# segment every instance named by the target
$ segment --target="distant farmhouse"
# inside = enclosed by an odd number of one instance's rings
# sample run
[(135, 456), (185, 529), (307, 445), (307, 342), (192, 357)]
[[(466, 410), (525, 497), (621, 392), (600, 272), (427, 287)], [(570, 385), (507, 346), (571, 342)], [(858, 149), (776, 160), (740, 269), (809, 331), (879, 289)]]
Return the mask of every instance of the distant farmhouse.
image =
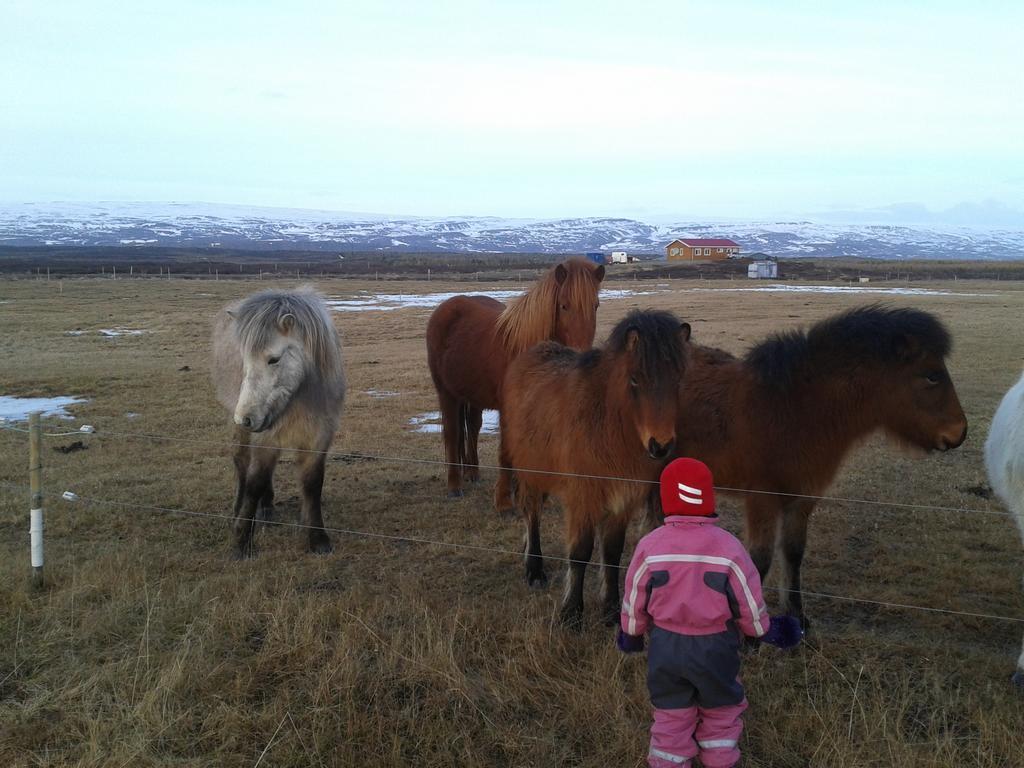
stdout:
[(668, 261), (711, 261), (724, 260), (738, 254), (740, 250), (739, 244), (729, 239), (676, 239), (666, 246), (666, 256)]

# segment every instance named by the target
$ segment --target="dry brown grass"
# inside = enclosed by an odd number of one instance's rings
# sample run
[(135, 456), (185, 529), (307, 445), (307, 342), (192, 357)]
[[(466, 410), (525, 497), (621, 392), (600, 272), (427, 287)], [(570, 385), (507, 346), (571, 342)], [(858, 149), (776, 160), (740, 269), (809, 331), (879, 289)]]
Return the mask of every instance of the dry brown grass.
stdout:
[[(321, 558), (305, 555), (293, 528), (262, 528), (255, 561), (232, 563), (227, 521), (48, 500), (46, 591), (29, 589), (26, 496), (0, 489), (0, 765), (303, 765), (637, 766), (643, 764), (648, 719), (643, 660), (617, 654), (610, 631), (597, 624), (596, 578), (589, 579), (590, 628), (578, 636), (552, 626), (559, 589), (539, 595), (524, 587), (518, 556), (335, 534), (336, 552)], [(228, 442), (231, 434), (206, 379), (208, 327), (216, 307), (259, 286), (255, 283), (84, 280), (55, 283), (0, 283), (0, 395), (75, 394), (91, 398), (74, 413), (101, 430), (86, 450), (63, 455), (49, 449), (71, 440), (47, 439), (45, 488), (105, 499), (228, 514), (232, 495), (229, 449), (103, 437), (103, 429)], [(743, 746), (749, 766), (1021, 766), (1024, 705), (1007, 684), (1022, 633), (1020, 625), (811, 598), (807, 603), (818, 634), (801, 652), (785, 655), (766, 649), (745, 661), (750, 706)], [(1024, 558), (1012, 523), (1006, 516), (897, 510), (829, 501), (812, 518), (806, 588), (878, 600), (1024, 616), (1019, 580)], [(967, 444), (949, 455), (917, 460), (876, 439), (857, 452), (834, 485), (833, 495), (999, 510), (967, 489), (985, 484), (981, 450), (991, 412), (1021, 369), (1024, 293), (1001, 284), (960, 283), (948, 288), (995, 294), (987, 297), (900, 297), (891, 301), (934, 310), (951, 325), (957, 345), (950, 367), (972, 426)], [(337, 314), (349, 365), (350, 399), (335, 449), (431, 459), (442, 457), (439, 436), (409, 433), (408, 417), (435, 408), (422, 339), (427, 310)], [(460, 502), (445, 501), (441, 467), (421, 464), (329, 461), (324, 512), (329, 526), (519, 551), (521, 524), (496, 518), (489, 507), (491, 473)], [(599, 337), (632, 305), (671, 308), (693, 324), (695, 340), (739, 351), (770, 330), (806, 323), (865, 300), (856, 296), (676, 292), (602, 302)], [(25, 435), (0, 431), (0, 481), (26, 483)], [(279, 472), (280, 519), (294, 522), (298, 504), (289, 462)], [(119, 326), (148, 329), (139, 337), (66, 336), (65, 330)], [(549, 552), (560, 553), (559, 513), (550, 511), (543, 524)], [(446, 289), (436, 282), (386, 286), (389, 292)], [(374, 285), (332, 281), (324, 289), (337, 294)], [(370, 399), (368, 389), (399, 390), (396, 399)], [(727, 501), (724, 518), (736, 530), (738, 508)], [(485, 462), (494, 463), (495, 440), (484, 438)]]

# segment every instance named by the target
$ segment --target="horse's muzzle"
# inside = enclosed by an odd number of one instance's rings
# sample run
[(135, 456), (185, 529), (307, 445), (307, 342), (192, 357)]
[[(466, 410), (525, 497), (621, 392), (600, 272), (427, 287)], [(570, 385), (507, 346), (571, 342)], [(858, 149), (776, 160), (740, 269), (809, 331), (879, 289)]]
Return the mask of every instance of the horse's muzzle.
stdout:
[(264, 431), (269, 425), (268, 419), (265, 418), (260, 420), (256, 419), (250, 415), (247, 415), (236, 421), (237, 424), (245, 429), (256, 433)]
[(959, 438), (950, 438), (946, 436), (942, 436), (940, 439), (940, 448), (943, 452), (957, 448), (965, 442), (968, 432), (968, 426), (965, 424)]
[(663, 459), (669, 455), (674, 445), (674, 438), (663, 444), (658, 443), (658, 441), (653, 437), (649, 439), (647, 448), (649, 457), (658, 460)]

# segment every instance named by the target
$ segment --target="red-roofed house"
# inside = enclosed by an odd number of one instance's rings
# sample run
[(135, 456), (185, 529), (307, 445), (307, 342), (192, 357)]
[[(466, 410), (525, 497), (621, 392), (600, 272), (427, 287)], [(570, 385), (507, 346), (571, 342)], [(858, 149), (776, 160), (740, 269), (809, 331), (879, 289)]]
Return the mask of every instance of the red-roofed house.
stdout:
[(740, 247), (737, 243), (729, 239), (676, 239), (666, 246), (666, 256), (668, 261), (708, 261), (723, 260), (739, 253)]

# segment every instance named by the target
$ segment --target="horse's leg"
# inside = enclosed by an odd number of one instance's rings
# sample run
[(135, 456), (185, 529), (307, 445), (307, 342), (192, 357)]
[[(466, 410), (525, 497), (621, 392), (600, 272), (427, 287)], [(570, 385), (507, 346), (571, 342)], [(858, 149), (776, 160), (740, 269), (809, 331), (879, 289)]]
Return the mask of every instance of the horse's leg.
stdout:
[(763, 495), (751, 495), (746, 501), (746, 534), (748, 550), (760, 576), (763, 586), (771, 566), (779, 520), (780, 506), (775, 497)]
[(300, 521), (307, 533), (307, 550), (313, 553), (324, 554), (333, 551), (330, 539), (324, 528), (321, 505), (322, 491), (324, 478), (327, 443), (313, 452), (300, 454), (298, 465), (302, 497)]
[(264, 496), (271, 482), (272, 472), (278, 456), (277, 448), (258, 447), (250, 450), (250, 458), (246, 472), (242, 497), (234, 521), (234, 531), (236, 543), (236, 557), (243, 558), (252, 556), (252, 540), (254, 524), (259, 503)]
[[(1022, 650), (1017, 663), (1017, 668), (1012, 678), (1012, 682), (1024, 693), (1024, 641), (1022, 641)], [(1024, 579), (1022, 579), (1022, 585), (1024, 585)]]
[(521, 484), (523, 491), (521, 502), (521, 507), (526, 525), (525, 568), (526, 581), (531, 588), (542, 589), (548, 586), (548, 578), (545, 571), (540, 539), (540, 518), (545, 498), (543, 494)]
[(460, 402), (452, 394), (439, 389), (438, 394), (442, 425), (442, 432), (445, 451), (445, 459), (447, 463), (447, 494), (449, 498), (461, 497), (463, 493), (461, 488), (462, 464), (462, 444), (464, 427)]
[(603, 619), (606, 626), (618, 625), (621, 608), (621, 597), (619, 587), (621, 557), (624, 548), (628, 517), (624, 514), (619, 514), (605, 521), (602, 531), (601, 543), (602, 553), (602, 587)]
[(786, 565), (782, 596), (782, 605), (786, 612), (800, 619), (805, 632), (809, 629), (809, 623), (804, 614), (802, 602), (800, 570), (806, 546), (808, 521), (816, 503), (811, 499), (794, 499), (784, 506), (782, 521), (782, 550)]
[(500, 470), (494, 493), (494, 501), (495, 509), (501, 516), (514, 512), (515, 506), (512, 496), (512, 490), (514, 475), (511, 469), (511, 460), (504, 440), (504, 429), (499, 436), (499, 458)]
[(664, 524), (664, 517), (660, 494), (660, 487), (656, 484), (651, 486), (650, 490), (645, 501), (641, 536), (645, 535)]
[(264, 521), (272, 521), (274, 516), (275, 509), (274, 505), (273, 468), (266, 489), (266, 490), (259, 502), (257, 513), (257, 519)]
[(465, 407), (465, 442), (464, 477), (469, 482), (475, 483), (480, 481), (478, 447), (478, 439), (482, 424), (482, 410), (466, 402)]
[[(567, 571), (565, 591), (561, 608), (561, 621), (564, 626), (574, 629), (582, 629), (583, 607), (583, 592), (585, 572), (592, 555), (594, 543), (594, 530), (592, 524), (587, 520), (579, 525), (578, 530), (570, 530), (568, 553), (569, 562)], [(566, 511), (567, 516), (571, 520), (572, 508), (567, 506)], [(570, 525), (573, 529), (577, 527), (571, 521)]]
[(246, 486), (246, 478), (250, 462), (251, 452), (249, 446), (251, 435), (249, 431), (236, 426), (235, 435), (235, 451), (233, 457), (233, 462), (236, 474), (236, 494), (233, 511), (235, 516), (238, 515), (243, 503)]

